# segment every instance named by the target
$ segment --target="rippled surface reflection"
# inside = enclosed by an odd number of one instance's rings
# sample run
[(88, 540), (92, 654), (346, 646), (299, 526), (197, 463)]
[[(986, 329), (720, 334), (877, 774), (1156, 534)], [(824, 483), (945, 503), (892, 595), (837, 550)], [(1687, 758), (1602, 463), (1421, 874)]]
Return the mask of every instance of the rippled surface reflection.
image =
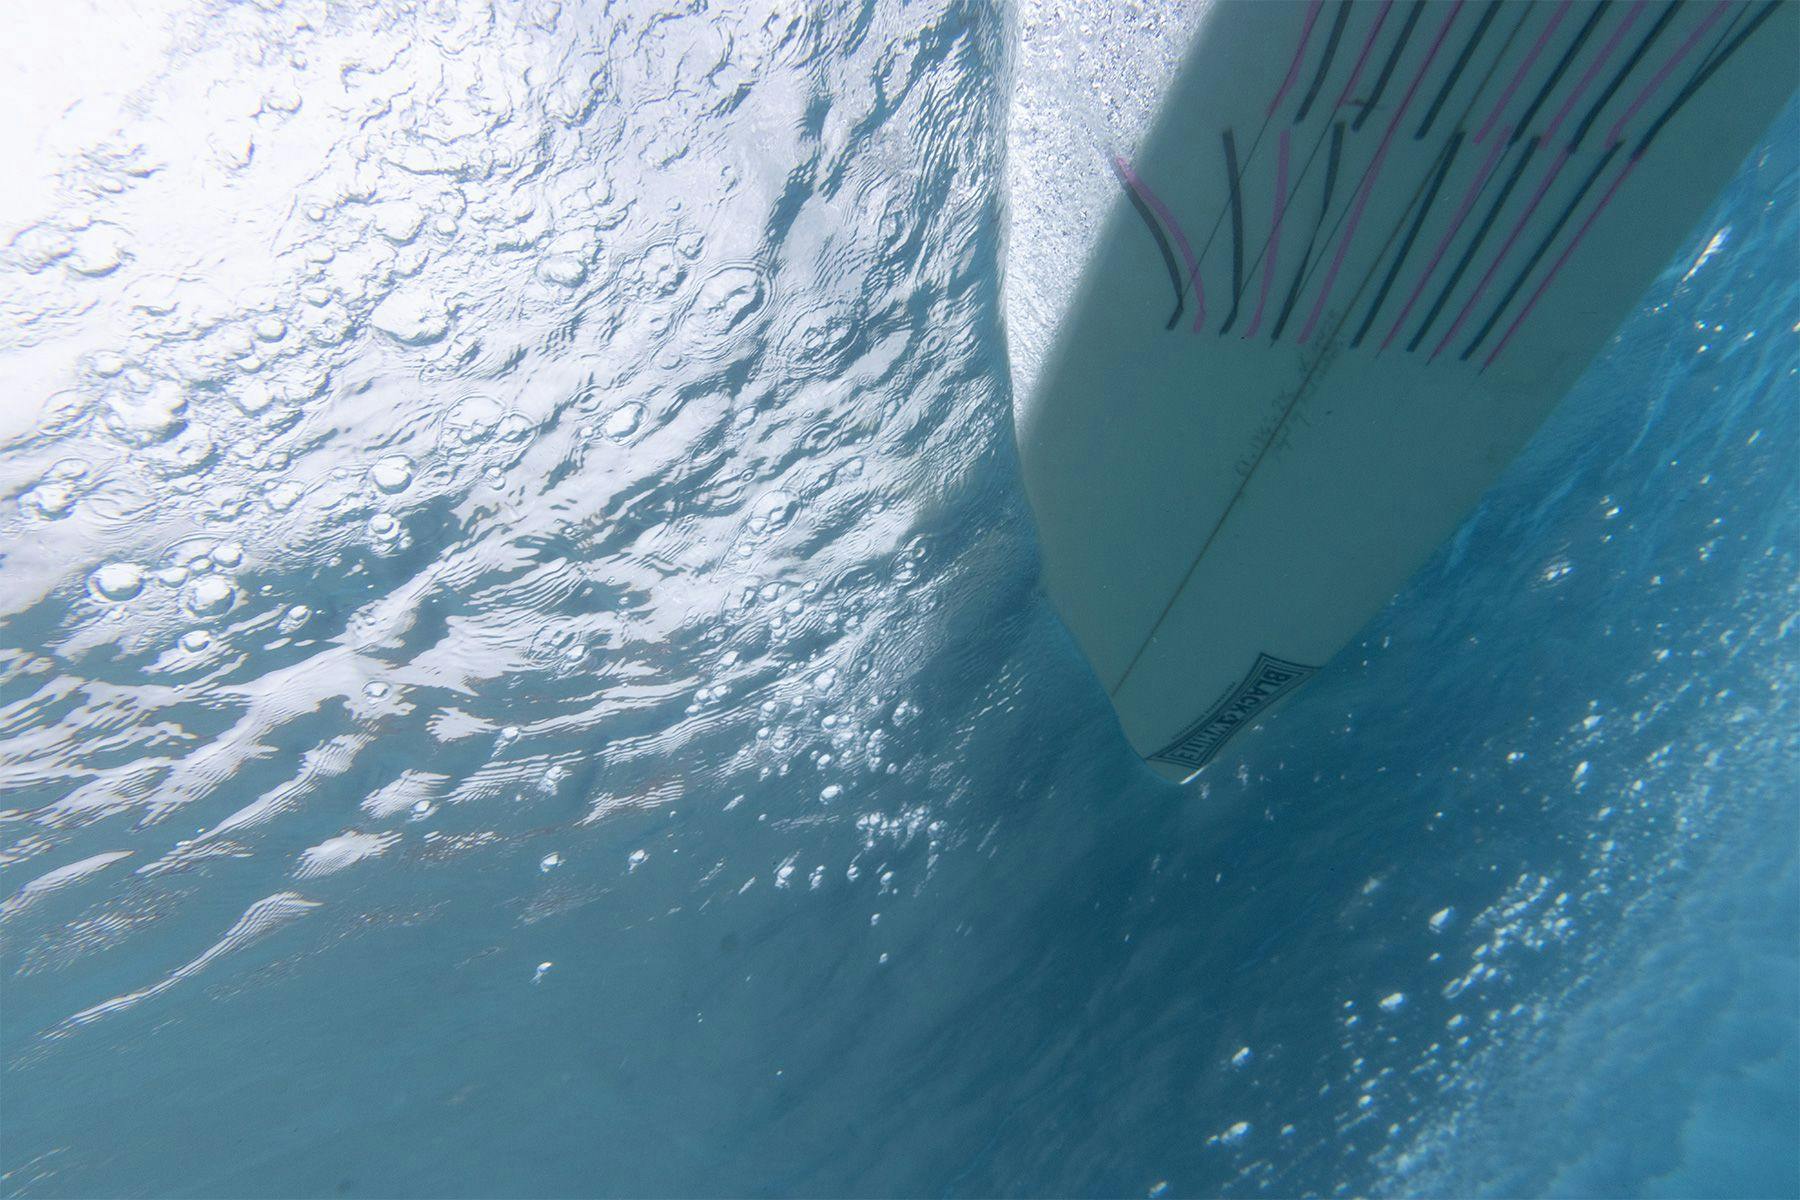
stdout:
[[(1793, 651), (1793, 281), (1793, 116), (1594, 376), (1437, 563), (1306, 696), (1189, 793), (1145, 776), (1042, 597), (1013, 457), (999, 273), (1006, 16), (976, 5), (273, 3), (70, 8), (24, 17), (12, 52), (41, 171), (1, 200), (0, 327), (9, 399), (0, 404), (0, 908), (5, 1195), (1009, 1194), (1642, 1189), (1702, 1157), (1681, 1134), (1716, 1118), (1707, 1080), (1792, 1062), (1792, 1033), (1737, 1038), (1791, 976), (1782, 920), (1745, 925), (1737, 908), (1793, 891)], [(1708, 1053), (1636, 1064), (1610, 1041), (1609, 1005), (1714, 1037)], [(1669, 1103), (1621, 1113), (1575, 1095), (1558, 1053)], [(1704, 931), (1724, 922), (1765, 968), (1724, 978)]]
[(557, 5), (197, 5), (168, 19), (158, 70), (123, 97), (115, 130), (61, 159), (53, 205), (12, 236), (5, 264), (12, 435), (4, 450), (11, 810), (7, 867), (119, 845), (31, 894), (94, 878), (128, 906), (98, 926), (33, 931), (31, 954), (62, 964), (112, 946), (284, 861), (322, 897), (375, 870), (608, 842), (607, 822), (693, 803), (715, 812), (734, 789), (802, 771), (810, 782), (778, 820), (846, 828), (829, 868), (840, 877), (867, 842), (935, 836), (930, 804), (852, 834), (908, 759), (906, 665), (927, 651), (878, 636), (881, 623), (929, 610), (956, 570), (929, 530), (944, 493), (1001, 460), (1004, 394), (990, 372), (993, 212), (987, 76), (995, 33), (954, 14), (910, 13), (873, 38), (870, 14), (745, 5), (726, 11)]

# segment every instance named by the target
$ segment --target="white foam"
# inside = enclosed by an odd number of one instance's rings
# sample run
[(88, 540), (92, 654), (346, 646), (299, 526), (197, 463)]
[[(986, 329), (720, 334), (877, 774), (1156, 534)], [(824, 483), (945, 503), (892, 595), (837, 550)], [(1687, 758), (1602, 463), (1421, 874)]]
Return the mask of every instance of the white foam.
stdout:
[(1163, 0), (1112, 3), (1107, 0), (1022, 0), (1018, 6), (1005, 163), (1007, 206), (1004, 295), (1015, 410), (1035, 385), (1044, 355), (1075, 293), (1075, 286), (1118, 187), (1106, 162), (1113, 152), (1130, 156), (1141, 141), (1209, 3), (1182, 4)]

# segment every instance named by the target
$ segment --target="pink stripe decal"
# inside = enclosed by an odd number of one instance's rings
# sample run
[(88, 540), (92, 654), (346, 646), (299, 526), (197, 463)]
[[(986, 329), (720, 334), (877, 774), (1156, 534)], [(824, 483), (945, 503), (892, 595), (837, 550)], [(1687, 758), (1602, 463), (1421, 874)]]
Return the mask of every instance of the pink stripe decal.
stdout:
[(1459, 312), (1456, 319), (1434, 348), (1427, 362), (1434, 361), (1459, 331), (1497, 273), (1526, 224), (1570, 157), (1569, 149), (1564, 148), (1541, 181), (1528, 204), (1516, 221), (1492, 262)]
[(1627, 15), (1586, 70), (1560, 109), (1553, 118), (1542, 135), (1545, 142), (1549, 142), (1589, 86), (1626, 36), (1645, 8), (1645, 0), (1635, 0)]
[(1282, 101), (1295, 82), (1301, 67), (1305, 51), (1324, 0), (1311, 0), (1304, 22), (1299, 45), (1296, 50), (1288, 72), (1280, 88), (1268, 107), (1266, 117), (1272, 117)]
[(1198, 333), (1201, 329), (1205, 314), (1205, 302), (1198, 264), (1186, 237), (1174, 215), (1150, 187), (1132, 169), (1122, 156), (1115, 155), (1113, 161), (1120, 174), (1134, 191), (1156, 214), (1174, 240), (1184, 259), (1195, 296), (1197, 310), (1191, 331)]
[(1637, 160), (1629, 159), (1610, 186), (1507, 329), (1502, 337), (1484, 361), (1481, 369), (1485, 371), (1497, 358), (1529, 315), (1556, 276), (1572, 255), (1596, 220), (1606, 208), (1619, 188), (1636, 165)]
[(1257, 304), (1252, 320), (1242, 336), (1246, 339), (1256, 336), (1262, 322), (1272, 277), (1275, 273), (1278, 259), (1280, 231), (1286, 207), (1290, 144), (1289, 129), (1283, 128), (1279, 136), (1276, 185), (1271, 230)]
[(1476, 144), (1482, 144), (1554, 33), (1569, 11), (1572, 0), (1561, 0), (1559, 7), (1519, 66), (1487, 119), (1474, 139)]
[[(1428, 362), (1434, 360), (1445, 348), (1462, 326), (1494, 277), (1525, 224), (1568, 159), (1569, 151), (1564, 148), (1513, 228), (1498, 254), (1460, 311), (1456, 320), (1433, 350)], [(1726, 11), (1728, 6), (1721, 2), (1696, 27), (1644, 87), (1608, 133), (1608, 145), (1619, 143), (1624, 127)]]
[(1342, 107), (1347, 104), (1363, 69), (1392, 6), (1394, 0), (1383, 0), (1383, 4), (1370, 30), (1354, 67), (1334, 107)]
[(1394, 136), (1410, 104), (1461, 11), (1463, 0), (1456, 0), (1448, 16), (1440, 28), (1430, 50), (1391, 120), (1369, 169), (1359, 189), (1343, 238), (1339, 243), (1326, 277), (1307, 320), (1296, 341), (1301, 346), (1308, 342), (1324, 309), (1355, 233)]
[(1393, 341), (1431, 278), (1499, 161), (1512, 132), (1508, 126), (1494, 142), (1483, 165), (1468, 189), (1449, 226), (1434, 249), (1424, 271), (1379, 349), (1384, 352)]
[(1695, 29), (1651, 80), (1647, 83), (1621, 117), (1617, 120), (1607, 136), (1608, 144), (1619, 141), (1624, 128), (1654, 92), (1710, 29), (1726, 12), (1728, 5), (1721, 2), (1714, 6), (1711, 12)]

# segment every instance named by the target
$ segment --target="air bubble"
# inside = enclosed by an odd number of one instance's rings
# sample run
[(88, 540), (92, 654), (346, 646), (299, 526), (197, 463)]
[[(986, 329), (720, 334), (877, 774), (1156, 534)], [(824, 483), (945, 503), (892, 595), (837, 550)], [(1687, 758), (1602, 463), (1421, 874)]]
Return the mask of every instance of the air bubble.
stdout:
[(164, 380), (140, 394), (115, 393), (107, 397), (107, 421), (113, 432), (131, 445), (146, 446), (168, 440), (185, 427), (186, 400), (179, 386)]
[(773, 490), (763, 495), (757, 503), (749, 524), (751, 531), (759, 533), (779, 529), (791, 520), (795, 506), (794, 498), (783, 490)]
[(767, 290), (761, 276), (755, 269), (745, 266), (726, 266), (710, 276), (699, 289), (694, 308), (696, 331), (708, 337), (721, 338), (740, 325), (764, 305)]
[(425, 346), (441, 340), (448, 332), (449, 316), (430, 295), (422, 292), (395, 292), (384, 299), (370, 315), (370, 324), (404, 346)]
[(144, 581), (143, 571), (136, 563), (111, 563), (101, 567), (89, 577), (89, 592), (98, 599), (115, 603), (130, 600), (141, 592)]
[(377, 232), (387, 239), (397, 244), (406, 244), (416, 236), (424, 220), (425, 214), (418, 204), (408, 201), (389, 201), (377, 205), (374, 210), (374, 225)]
[(219, 615), (229, 610), (235, 602), (237, 594), (235, 586), (227, 579), (213, 574), (192, 579), (185, 588), (182, 599), (183, 607), (196, 616), (206, 617)]
[(578, 286), (586, 279), (587, 270), (585, 264), (578, 258), (572, 255), (549, 255), (538, 264), (538, 275), (547, 282), (561, 287), (572, 288)]
[(465, 398), (452, 409), (445, 420), (444, 431), (454, 448), (471, 448), (488, 442), (505, 413), (501, 405), (489, 398), (476, 396)]
[(604, 435), (614, 440), (621, 440), (634, 434), (639, 427), (643, 413), (642, 405), (633, 403), (620, 406), (607, 415), (602, 425)]
[(396, 454), (383, 457), (371, 468), (370, 477), (376, 487), (384, 493), (395, 494), (405, 490), (412, 483), (414, 464), (406, 456)]
[(120, 266), (125, 256), (125, 246), (121, 232), (112, 226), (96, 225), (81, 233), (75, 241), (74, 250), (67, 260), (70, 270), (83, 276), (98, 277), (110, 274)]
[(266, 92), (263, 101), (264, 110), (286, 114), (293, 114), (301, 108), (303, 101), (301, 94), (291, 84), (283, 82), (277, 84)]
[(69, 516), (73, 511), (78, 498), (75, 490), (60, 482), (45, 482), (31, 489), (20, 497), (21, 507), (35, 510), (46, 519), (59, 519)]

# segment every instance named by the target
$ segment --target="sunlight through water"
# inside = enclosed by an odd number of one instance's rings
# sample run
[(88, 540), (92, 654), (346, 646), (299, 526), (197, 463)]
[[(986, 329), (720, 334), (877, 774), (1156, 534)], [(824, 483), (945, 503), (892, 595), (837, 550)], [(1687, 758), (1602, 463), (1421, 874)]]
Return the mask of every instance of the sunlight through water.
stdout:
[(6, 61), (23, 97), (2, 149), (25, 176), (0, 204), (0, 1195), (637, 1195), (1778, 1194), (1795, 1186), (1796, 963), (1796, 375), (1797, 113), (1789, 111), (1614, 344), (1447, 548), (1310, 688), (1183, 790), (1148, 775), (1037, 586), (1034, 534), (1017, 479), (1002, 290), (1006, 111), (1016, 63), (1009, 13), (976, 3), (191, 1), (132, 7), (90, 1), (29, 9)]

